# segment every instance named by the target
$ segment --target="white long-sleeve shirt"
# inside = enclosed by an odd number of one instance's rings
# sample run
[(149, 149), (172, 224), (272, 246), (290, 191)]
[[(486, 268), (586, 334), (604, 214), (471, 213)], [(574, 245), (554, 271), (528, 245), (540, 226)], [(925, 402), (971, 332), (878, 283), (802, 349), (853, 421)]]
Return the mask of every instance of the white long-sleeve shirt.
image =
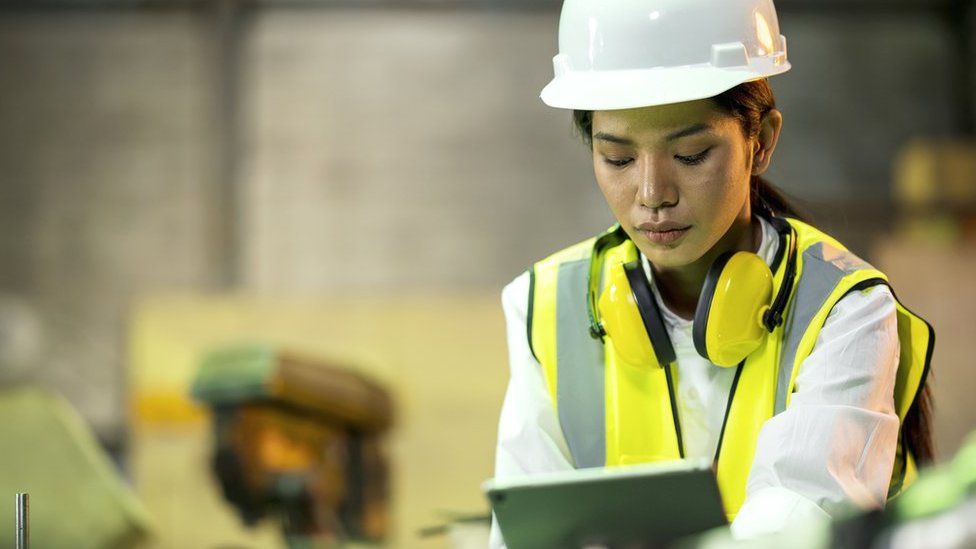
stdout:
[[(736, 537), (749, 537), (776, 530), (798, 521), (827, 520), (832, 512), (849, 501), (863, 507), (881, 507), (885, 503), (894, 460), (899, 425), (893, 397), (899, 351), (895, 302), (889, 288), (878, 286), (844, 296), (830, 312), (810, 354), (801, 365), (788, 409), (767, 421), (761, 430), (748, 482), (746, 498), (731, 528)], [(529, 282), (526, 272), (510, 283), (502, 292), (510, 360), (510, 379), (500, 417), (495, 464), (496, 479), (575, 469), (539, 365), (529, 348), (526, 330)], [(697, 354), (692, 339), (692, 322), (681, 318), (667, 308), (657, 293), (648, 261), (641, 256), (677, 356), (677, 405), (686, 457), (714, 457), (735, 368), (719, 368)], [(778, 233), (762, 219), (762, 240), (757, 254), (770, 265), (778, 247)], [(505, 547), (496, 523), (492, 523), (491, 548)]]

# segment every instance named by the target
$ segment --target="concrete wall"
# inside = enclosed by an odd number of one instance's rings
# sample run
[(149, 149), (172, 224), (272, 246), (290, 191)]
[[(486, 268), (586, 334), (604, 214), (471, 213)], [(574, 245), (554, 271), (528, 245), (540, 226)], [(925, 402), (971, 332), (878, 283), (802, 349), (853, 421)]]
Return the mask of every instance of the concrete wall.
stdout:
[(246, 215), (246, 285), (250, 290), (277, 292), (394, 289), (496, 288), (526, 268), (529, 262), (558, 246), (580, 240), (610, 223), (609, 213), (592, 181), (587, 149), (571, 136), (569, 114), (546, 108), (536, 97), (549, 78), (556, 19), (552, 14), (509, 14), (400, 11), (377, 13), (330, 11), (281, 11), (258, 18), (249, 44), (246, 111), (249, 122), (245, 157)]
[(164, 289), (204, 289), (211, 284), (209, 225), (216, 209), (208, 192), (211, 170), (209, 75), (201, 57), (205, 38), (195, 16), (182, 13), (84, 13), (22, 14), (0, 17), (0, 265), (0, 292), (19, 297), (39, 319), (41, 338), (30, 375), (63, 391), (105, 437), (114, 437), (122, 426), (126, 314), (133, 296)]

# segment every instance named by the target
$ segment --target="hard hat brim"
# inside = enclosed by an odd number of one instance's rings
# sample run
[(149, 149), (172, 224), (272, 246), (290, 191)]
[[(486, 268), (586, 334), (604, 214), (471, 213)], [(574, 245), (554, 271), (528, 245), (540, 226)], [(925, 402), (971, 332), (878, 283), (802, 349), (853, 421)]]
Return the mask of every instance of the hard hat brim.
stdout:
[(740, 84), (786, 72), (791, 68), (789, 62), (759, 64), (754, 62), (748, 66), (732, 68), (718, 68), (708, 64), (693, 66), (611, 71), (569, 71), (554, 78), (542, 91), (540, 96), (544, 103), (555, 108), (583, 110), (617, 110), (671, 104), (713, 97)]

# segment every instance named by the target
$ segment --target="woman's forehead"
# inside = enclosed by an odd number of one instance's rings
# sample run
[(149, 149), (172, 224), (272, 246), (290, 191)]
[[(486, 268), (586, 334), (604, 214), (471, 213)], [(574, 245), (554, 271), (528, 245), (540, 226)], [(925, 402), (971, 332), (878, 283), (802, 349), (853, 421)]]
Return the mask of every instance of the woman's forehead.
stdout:
[(680, 103), (623, 110), (595, 111), (593, 115), (593, 133), (605, 132), (621, 137), (635, 138), (642, 137), (662, 137), (685, 128), (698, 125), (708, 125), (718, 132), (727, 124), (735, 122), (734, 118), (724, 112), (710, 99), (704, 99)]

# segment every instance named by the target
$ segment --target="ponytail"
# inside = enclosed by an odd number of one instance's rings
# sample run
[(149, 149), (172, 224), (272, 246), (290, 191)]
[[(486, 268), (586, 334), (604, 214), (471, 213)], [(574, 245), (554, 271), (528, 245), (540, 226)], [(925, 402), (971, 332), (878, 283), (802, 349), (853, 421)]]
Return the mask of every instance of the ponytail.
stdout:
[(785, 216), (810, 223), (810, 216), (795, 204), (780, 190), (761, 176), (753, 175), (751, 179), (751, 187), (750, 198), (752, 211), (759, 211), (778, 216)]
[(901, 434), (903, 441), (919, 466), (931, 464), (934, 460), (935, 450), (932, 438), (931, 427), (933, 408), (933, 401), (929, 384), (926, 380), (926, 384), (922, 387), (908, 411), (902, 425)]

